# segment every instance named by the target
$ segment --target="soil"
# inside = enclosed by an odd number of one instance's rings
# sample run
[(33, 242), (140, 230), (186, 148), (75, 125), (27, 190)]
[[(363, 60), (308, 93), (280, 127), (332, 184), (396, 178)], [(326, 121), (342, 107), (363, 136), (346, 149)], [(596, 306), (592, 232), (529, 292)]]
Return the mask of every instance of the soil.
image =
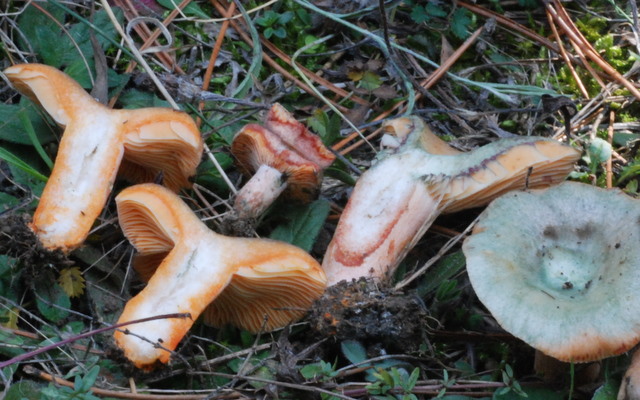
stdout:
[(57, 270), (74, 264), (64, 253), (58, 250), (52, 251), (44, 248), (34, 233), (28, 226), (31, 218), (25, 214), (9, 213), (8, 215), (0, 216), (0, 253), (20, 260), (22, 265), (34, 276), (38, 276), (40, 272), (45, 266)]
[(321, 298), (315, 302), (308, 319), (314, 332), (321, 337), (333, 337), (337, 340), (357, 340), (367, 344), (380, 343), (388, 352), (416, 352), (426, 340), (429, 313), (421, 299), (417, 296), (379, 287), (371, 280), (361, 279), (350, 283), (343, 281), (329, 288)]

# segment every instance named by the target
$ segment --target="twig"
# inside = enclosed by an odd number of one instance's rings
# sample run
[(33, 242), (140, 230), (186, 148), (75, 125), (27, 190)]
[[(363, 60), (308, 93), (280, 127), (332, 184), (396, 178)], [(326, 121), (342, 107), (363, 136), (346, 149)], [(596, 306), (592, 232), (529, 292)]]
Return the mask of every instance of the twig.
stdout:
[(489, 10), (483, 7), (462, 1), (457, 1), (457, 5), (466, 8), (471, 11), (487, 18), (492, 18), (496, 20), (496, 22), (507, 27), (511, 31), (515, 31), (541, 44), (554, 52), (559, 53), (559, 49), (558, 46), (546, 38), (527, 28), (502, 15)]
[[(89, 390), (95, 395), (116, 398), (138, 400), (198, 400), (205, 399), (207, 395), (205, 394), (179, 394), (173, 395), (151, 394), (130, 393), (103, 389), (95, 387), (93, 387)], [(28, 365), (23, 368), (24, 372), (28, 374), (51, 382), (57, 385), (73, 388), (74, 387), (74, 383), (57, 376), (41, 371), (32, 366)], [(228, 396), (220, 396), (218, 399), (233, 398)]]
[[(215, 64), (225, 38), (226, 32), (230, 23), (230, 20), (226, 19), (222, 24), (209, 60), (203, 79), (202, 90), (206, 92), (209, 88), (211, 78)], [(235, 12), (236, 6), (234, 2), (231, 2), (228, 9), (223, 14), (224, 18), (229, 18)], [(198, 109), (200, 112), (204, 109), (205, 101), (201, 100), (198, 105)], [(197, 122), (200, 127), (201, 121), (199, 117)]]
[(190, 318), (190, 314), (180, 313), (176, 313), (172, 314), (165, 314), (121, 323), (104, 327), (89, 331), (43, 347), (33, 351), (21, 354), (6, 361), (0, 362), (0, 369), (4, 368), (13, 364), (23, 361), (59, 347), (66, 345), (75, 341), (90, 337), (111, 330), (125, 326), (135, 324), (161, 319), (176, 318)]
[[(610, 156), (606, 161), (605, 167), (606, 171), (606, 182), (607, 188), (613, 188), (613, 181), (612, 160), (612, 156)], [(609, 115), (609, 124), (607, 132), (608, 134), (608, 143), (611, 145), (613, 141), (614, 130), (615, 114), (615, 110), (610, 110)]]
[[(135, 45), (122, 29), (117, 20), (110, 5), (109, 5), (107, 0), (100, 0), (110, 20), (133, 54), (139, 63), (147, 73), (151, 79), (163, 96), (175, 110), (180, 110), (180, 108), (145, 60), (140, 52)], [(237, 189), (233, 185), (223, 169), (205, 142), (204, 147), (205, 153), (211, 161), (231, 191), (235, 194), (237, 193)]]
[(397, 283), (394, 288), (396, 290), (400, 290), (405, 287), (414, 280), (421, 275), (436, 262), (447, 252), (462, 239), (472, 230), (479, 218), (478, 216), (464, 231), (455, 237), (451, 238), (438, 252), (437, 254), (430, 259), (419, 269), (410, 276)]
[[(251, 376), (243, 376), (242, 378), (249, 381), (259, 382), (308, 392), (316, 392), (321, 393), (341, 399), (348, 400), (358, 400), (348, 396), (337, 393), (318, 387), (301, 384), (295, 384)], [(216, 372), (195, 372), (191, 373), (195, 375), (217, 376), (225, 378), (233, 379), (238, 377), (238, 375)]]
[(556, 26), (553, 21), (551, 14), (547, 11), (546, 13), (549, 25), (556, 40), (560, 53), (571, 73), (580, 91), (585, 98), (589, 100), (589, 95), (586, 88), (583, 83), (573, 65), (570, 58), (565, 49), (559, 34)]
[[(611, 77), (620, 84), (629, 90), (632, 95), (640, 100), (640, 92), (629, 80), (624, 77), (606, 61), (602, 57), (592, 46), (577, 28), (562, 5), (559, 0), (545, 0), (546, 8), (553, 18), (555, 22), (559, 24), (568, 36), (572, 42), (576, 43), (576, 51), (580, 51), (584, 52), (585, 56), (595, 63)], [(584, 66), (587, 68), (587, 61)]]
[[(294, 76), (271, 57), (268, 54), (264, 53), (262, 57), (265, 62), (275, 70), (287, 79), (291, 81), (302, 90), (315, 97), (318, 97), (316, 93), (306, 84)], [(253, 41), (242, 28), (239, 23), (231, 19), (230, 21), (231, 25), (244, 41), (251, 46), (253, 46)], [(222, 15), (225, 11), (225, 10), (218, 0), (210, 0), (210, 1)], [(343, 112), (347, 111), (347, 108), (338, 104), (332, 103)]]
[[(483, 26), (474, 32), (459, 48), (450, 55), (445, 62), (435, 70), (425, 79), (421, 82), (420, 86), (426, 91), (439, 81), (442, 76), (447, 72), (464, 53), (477, 39), (483, 31)], [(388, 110), (378, 115), (373, 121), (381, 120), (389, 116), (393, 112), (399, 109), (404, 110), (405, 108), (404, 102), (398, 102)], [(339, 150), (357, 136), (357, 132), (354, 132), (333, 146), (333, 150)], [(360, 141), (353, 144), (340, 152), (343, 156), (364, 143)], [(368, 140), (378, 135), (382, 131), (379, 129), (364, 138)], [(423, 97), (421, 92), (416, 95), (416, 101)]]

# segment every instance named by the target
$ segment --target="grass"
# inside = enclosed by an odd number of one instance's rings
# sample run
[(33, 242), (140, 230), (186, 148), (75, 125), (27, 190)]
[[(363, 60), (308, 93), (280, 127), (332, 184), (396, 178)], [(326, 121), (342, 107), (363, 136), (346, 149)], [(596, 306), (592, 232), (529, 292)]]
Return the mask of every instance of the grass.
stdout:
[[(181, 193), (214, 231), (224, 230), (232, 196), (244, 182), (228, 150), (234, 133), (246, 123), (256, 122), (272, 102), (280, 102), (311, 127), (340, 157), (328, 171), (319, 201), (306, 207), (277, 204), (245, 232), (250, 236), (275, 237), (305, 246), (316, 259), (321, 259), (355, 181), (377, 156), (381, 121), (408, 113), (422, 116), (436, 132), (465, 151), (509, 133), (562, 138), (570, 114), (571, 144), (585, 150), (570, 179), (605, 187), (618, 187), (635, 198), (638, 190), (638, 91), (633, 84), (639, 50), (633, 42), (635, 9), (607, 1), (587, 1), (589, 7), (552, 1), (545, 8), (529, 2), (379, 2), (335, 2), (330, 8), (305, 0), (228, 2), (208, 0), (71, 3), (53, 0), (45, 2), (8, 2), (3, 10), (2, 69), (14, 63), (41, 62), (62, 69), (95, 95), (106, 92), (110, 106), (128, 108), (164, 105), (187, 111), (199, 122), (207, 148), (192, 190)], [(132, 248), (119, 230), (112, 201), (107, 206), (84, 247), (66, 256), (45, 254), (29, 241), (23, 222), (33, 213), (56, 153), (60, 130), (50, 119), (5, 83), (0, 89), (0, 220), (0, 356), (5, 360), (1, 369), (5, 398), (64, 399), (121, 398), (189, 399), (193, 398), (450, 399), (512, 399), (527, 395), (531, 399), (613, 399), (630, 358), (626, 355), (603, 360), (598, 374), (588, 365), (555, 366), (556, 379), (542, 379), (534, 374), (534, 350), (501, 330), (476, 297), (466, 275), (460, 244), (479, 210), (441, 217), (400, 266), (392, 286), (403, 290), (377, 292), (382, 310), (393, 301), (421, 305), (425, 318), (411, 346), (354, 331), (342, 337), (318, 328), (317, 312), (288, 328), (255, 336), (231, 327), (216, 330), (198, 322), (167, 367), (147, 374), (134, 369), (114, 351), (109, 333), (93, 331), (111, 329), (125, 301), (143, 287), (131, 269)], [(571, 102), (543, 103), (543, 95), (566, 96)], [(159, 21), (168, 29), (161, 31), (139, 15)]]

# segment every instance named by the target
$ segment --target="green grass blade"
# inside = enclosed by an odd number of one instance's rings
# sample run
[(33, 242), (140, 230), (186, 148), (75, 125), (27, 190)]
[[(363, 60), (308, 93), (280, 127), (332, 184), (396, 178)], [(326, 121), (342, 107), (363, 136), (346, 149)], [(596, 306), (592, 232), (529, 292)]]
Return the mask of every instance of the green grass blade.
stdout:
[(37, 152), (51, 171), (53, 167), (53, 163), (52, 161), (45, 151), (38, 139), (35, 131), (32, 124), (25, 111), (21, 110), (18, 114), (18, 116), (25, 130)]
[(0, 146), (0, 159), (5, 161), (14, 166), (22, 170), (36, 178), (44, 182), (47, 182), (48, 178), (23, 161), (13, 154), (4, 148)]

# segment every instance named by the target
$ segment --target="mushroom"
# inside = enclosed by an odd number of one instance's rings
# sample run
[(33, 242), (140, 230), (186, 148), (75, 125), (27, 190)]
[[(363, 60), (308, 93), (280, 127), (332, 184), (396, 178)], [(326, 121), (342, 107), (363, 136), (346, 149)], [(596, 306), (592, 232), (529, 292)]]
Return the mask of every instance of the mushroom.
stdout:
[(242, 219), (255, 218), (264, 212), (281, 193), (285, 192), (285, 196), (300, 202), (308, 202), (317, 196), (318, 188), (322, 178), (322, 173), (336, 158), (322, 143), (319, 137), (310, 132), (303, 124), (294, 119), (290, 113), (276, 102), (271, 108), (266, 118), (264, 127), (257, 124), (247, 124), (235, 135), (231, 148), (241, 170), (247, 176), (254, 175), (237, 194), (234, 205), (238, 218)]
[(344, 210), (322, 263), (330, 286), (340, 281), (367, 277), (382, 280), (389, 276), (405, 255), (441, 212), (451, 212), (483, 205), (505, 192), (519, 188), (548, 186), (561, 182), (570, 171), (580, 154), (577, 150), (550, 139), (538, 137), (522, 137), (502, 139), (467, 153), (458, 152), (433, 134), (419, 117), (403, 117), (388, 122), (383, 128), (396, 136), (389, 143), (395, 143), (395, 149), (383, 153), (380, 160), (360, 177)]
[[(509, 193), (493, 201), (482, 214), (473, 232), (463, 244), (469, 278), (478, 297), (504, 329), (547, 355), (566, 362), (588, 362), (623, 353), (640, 341), (640, 315), (636, 312), (640, 298), (640, 262), (636, 254), (640, 237), (640, 204), (619, 190), (608, 190), (573, 182), (567, 182), (549, 189)], [(625, 229), (620, 229), (619, 221), (632, 221)]]
[(640, 400), (640, 351), (636, 348), (632, 357), (631, 362), (622, 380), (617, 396), (617, 400)]
[[(114, 334), (117, 345), (123, 350), (127, 358), (140, 368), (150, 368), (158, 361), (168, 363), (170, 351), (175, 348), (200, 314), (204, 314), (204, 322), (217, 326), (229, 323), (252, 332), (270, 331), (283, 326), (301, 317), (315, 299), (321, 295), (326, 285), (326, 278), (318, 262), (301, 249), (289, 244), (267, 239), (234, 238), (221, 235), (209, 230), (177, 195), (161, 186), (153, 184), (141, 184), (124, 189), (116, 198), (120, 224), (126, 236), (139, 252), (140, 259), (134, 265), (148, 281), (147, 286), (127, 303), (119, 321), (123, 322), (166, 313), (189, 313), (193, 319), (163, 319), (133, 325), (126, 331), (118, 331)], [(155, 342), (160, 343), (162, 347), (153, 346)]]
[(31, 226), (45, 247), (51, 249), (58, 248), (66, 252), (78, 247), (84, 240), (107, 200), (123, 157), (126, 161), (121, 169), (122, 173), (135, 181), (150, 181), (162, 172), (165, 185), (173, 190), (191, 186), (187, 178), (194, 174), (202, 153), (203, 145), (199, 131), (192, 118), (185, 113), (163, 108), (147, 108), (135, 110), (112, 110), (94, 100), (80, 85), (67, 75), (55, 68), (39, 64), (21, 64), (7, 68), (4, 73), (17, 90), (41, 106), (64, 131), (51, 175), (43, 192)]

